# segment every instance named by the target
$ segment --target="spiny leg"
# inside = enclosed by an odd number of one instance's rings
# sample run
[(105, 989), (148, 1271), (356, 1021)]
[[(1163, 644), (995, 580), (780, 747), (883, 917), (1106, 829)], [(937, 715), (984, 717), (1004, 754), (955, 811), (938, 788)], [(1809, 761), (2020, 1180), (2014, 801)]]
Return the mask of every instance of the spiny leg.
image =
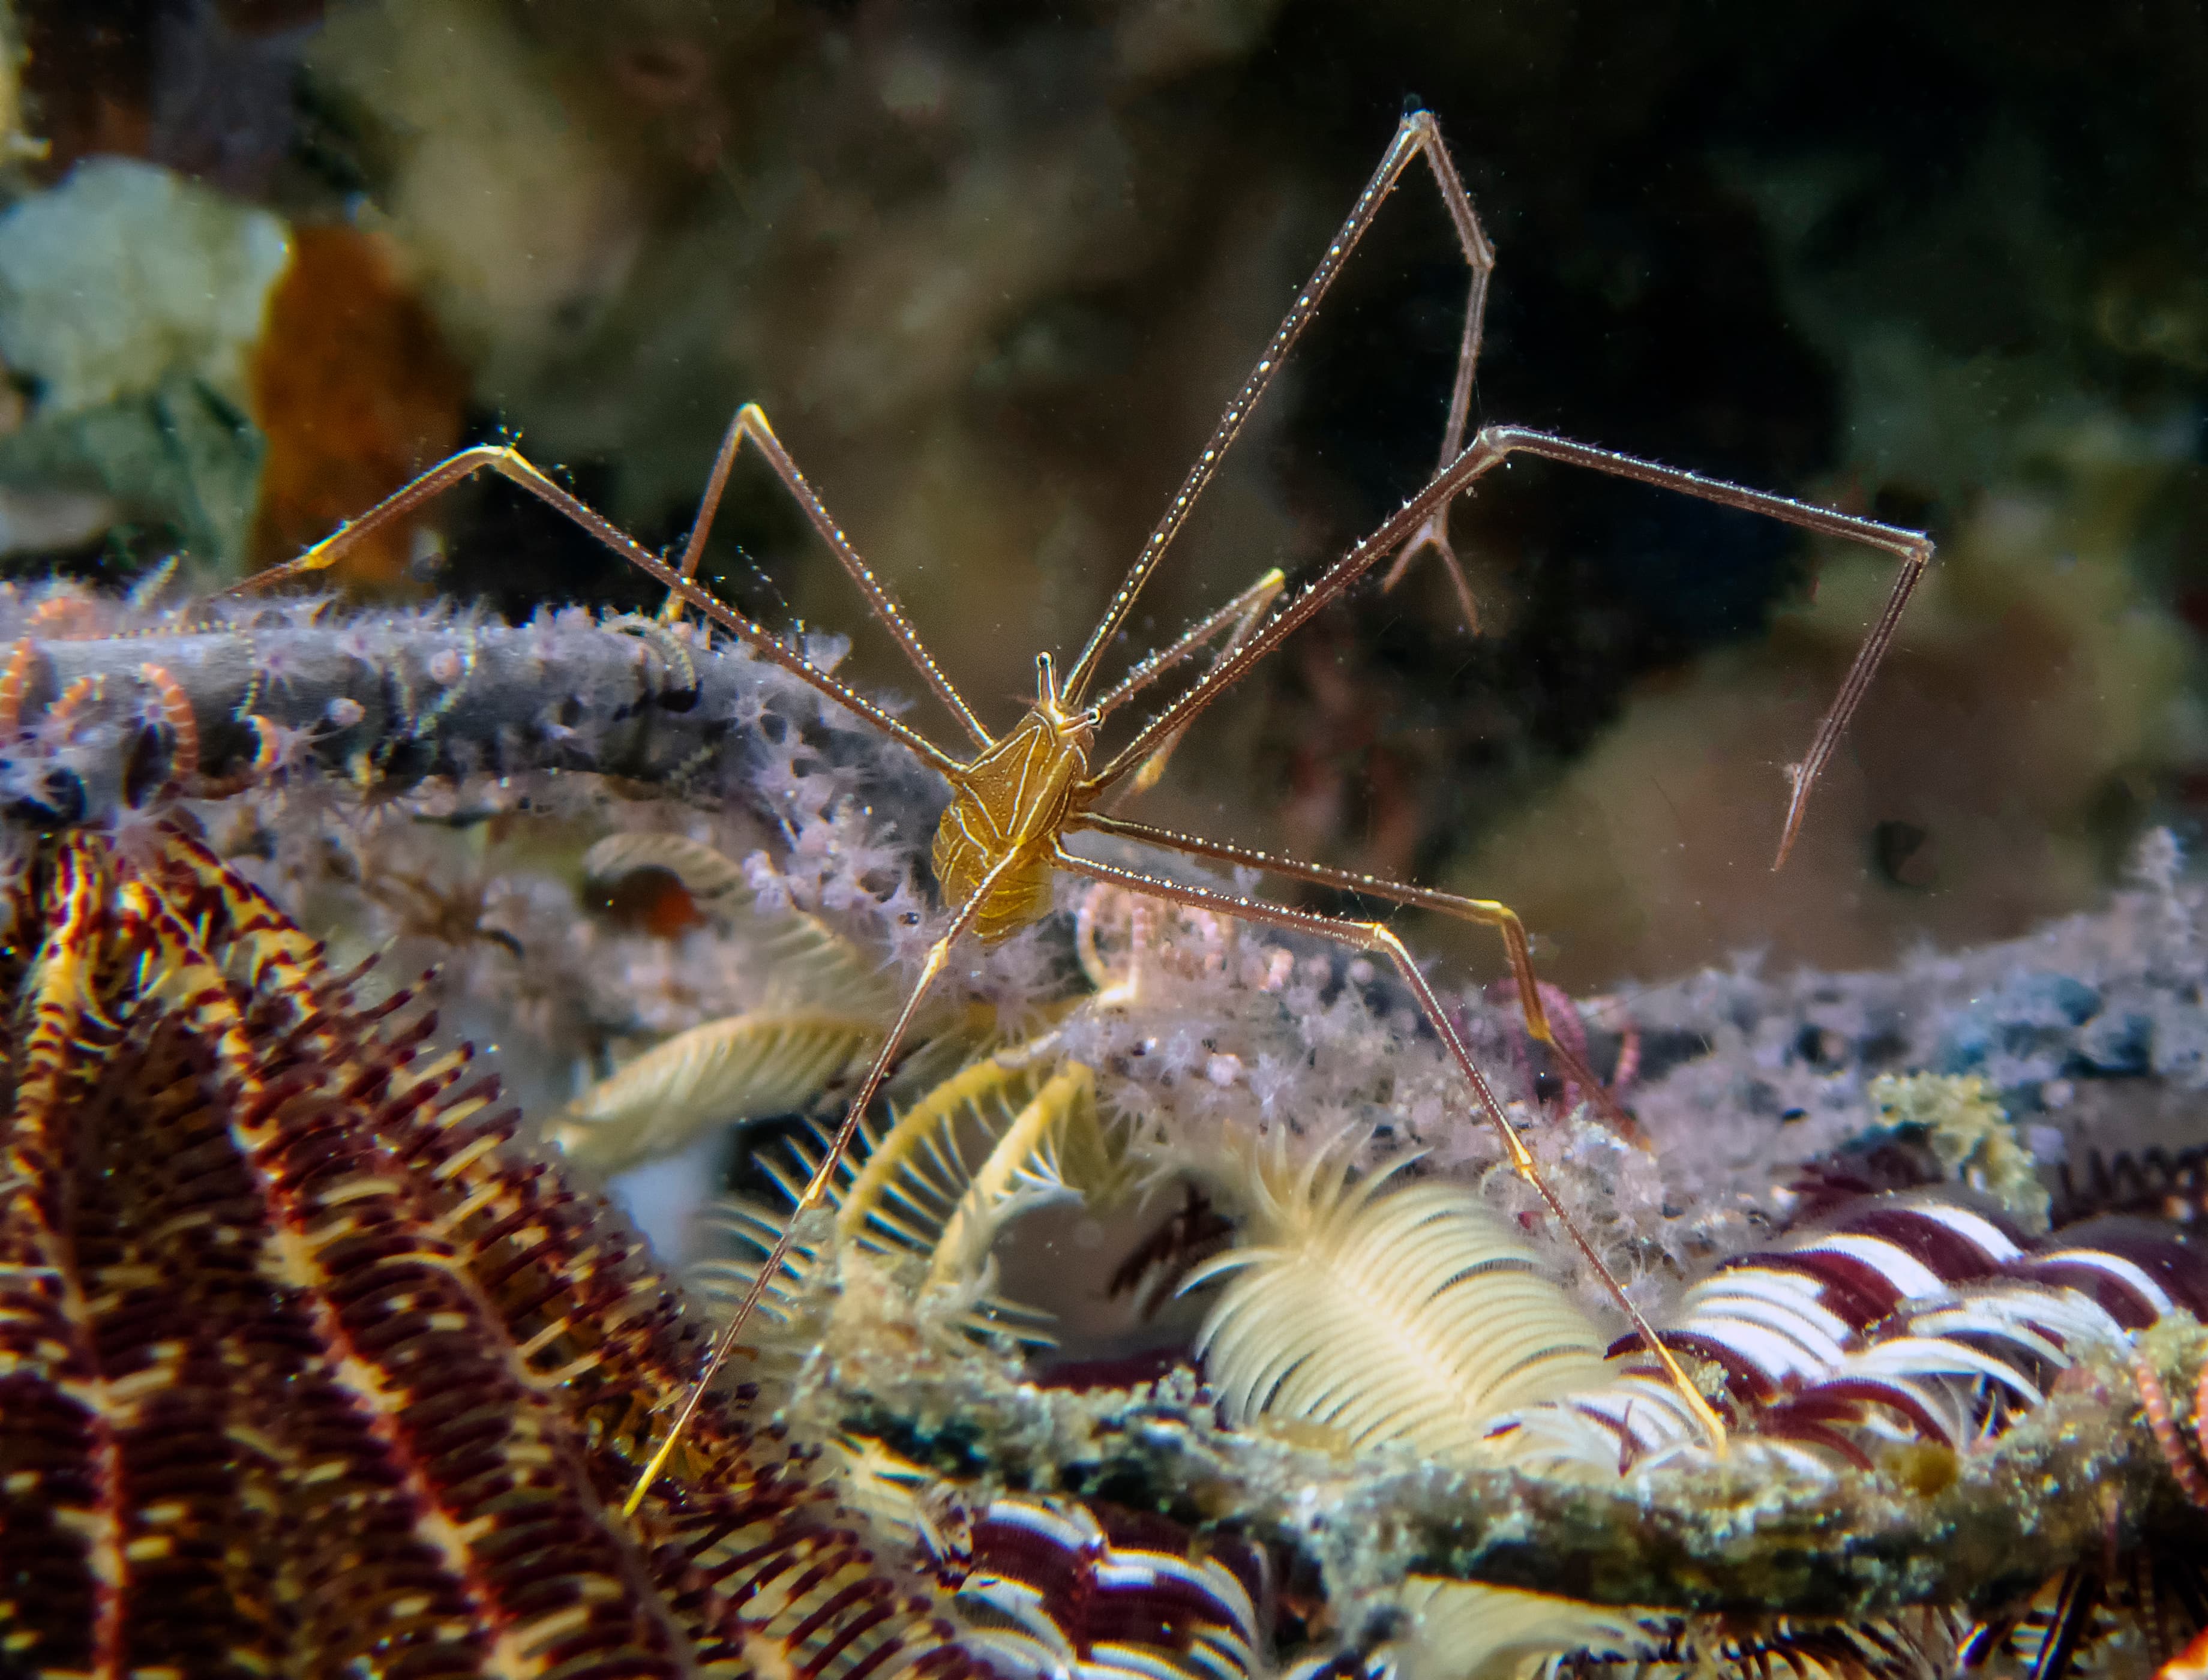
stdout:
[(1782, 866), (1799, 831), (1809, 796), (1896, 633), (1900, 616), (1933, 555), (1933, 543), (1923, 535), (1521, 427), (1485, 428), (1456, 459), (1398, 511), (1329, 567), (1156, 716), (1082, 785), (1083, 800), (1094, 801), (1188, 723), (1422, 525), (1433, 511), (1514, 453), (1527, 453), (1581, 466), (1773, 519), (1820, 534), (1858, 542), (1896, 555), (1901, 563), (1887, 601), (1869, 628), (1802, 763), (1791, 768), (1792, 789), (1774, 868)]
[(639, 1475), (624, 1506), (624, 1515), (633, 1515), (672, 1455), (710, 1386), (773, 1280), (779, 1274), (794, 1245), (798, 1219), (825, 1196), (929, 989), (945, 965), (952, 945), (972, 925), (999, 879), (1025, 858), (1017, 850), (1007, 852), (987, 871), (928, 951), (918, 977), (867, 1070), (843, 1121), (731, 1319), (717, 1334), (687, 1401), (665, 1437)]
[(1800, 763), (1788, 766), (1791, 795), (1773, 868), (1781, 867), (1798, 836), (1809, 796), (1897, 632), (1899, 619), (1935, 551), (1929, 536), (1721, 481), (1529, 429), (1502, 426), (1483, 429), (1472, 448), (1486, 449), (1498, 461), (1518, 453), (1576, 465), (1768, 518), (1818, 534), (1854, 541), (1893, 554), (1901, 562), (1887, 602), (1868, 632)]
[(1521, 920), (1508, 905), (1396, 882), (1357, 872), (1329, 867), (1091, 812), (1068, 823), (1068, 831), (1086, 829), (1167, 849), (1428, 910), (1496, 930), (1503, 941), (1527, 1032), (1545, 1045), (1570, 1078), (1586, 1090), (1607, 1125), (1627, 1140), (1646, 1144), (1639, 1125), (1551, 1023), (1531, 957), (1529, 939)]
[[(1095, 680), (1105, 651), (1125, 622), (1137, 597), (1287, 356), (1311, 322), (1347, 257), (1371, 226), (1384, 201), (1414, 159), (1424, 157), (1433, 171), (1473, 274), (1444, 458), (1455, 453), (1455, 441), (1461, 437), (1480, 339), (1486, 279), (1494, 259), (1430, 112), (1406, 113), (1386, 153), (1247, 379), (1228, 406), (1110, 602), (1067, 676), (1065, 694), (1068, 706), (1080, 705)], [(1450, 554), (1452, 573), (1471, 612), (1469, 593)], [(1428, 507), (1437, 519), (1446, 514), (1446, 501)], [(1438, 545), (1448, 554), (1444, 532)]]
[(216, 598), (253, 593), (324, 569), (369, 535), (477, 471), (493, 471), (537, 498), (759, 654), (904, 745), (940, 773), (952, 775), (960, 763), (915, 730), (807, 660), (767, 629), (735, 612), (575, 497), (511, 447), (485, 445), (459, 452), (284, 564), (264, 570), (219, 593)]
[(1381, 951), (1391, 961), (1448, 1053), (1472, 1086), (1476, 1101), (1500, 1138), (1512, 1168), (1531, 1186), (1617, 1301), (1646, 1347), (1653, 1354), (1713, 1448), (1723, 1452), (1727, 1437), (1724, 1424), (1558, 1199), (1406, 946), (1385, 924), (1328, 916), (1180, 884), (1076, 856), (1060, 846), (1053, 861), (1064, 869), (1137, 893), (1239, 920), (1311, 935), (1360, 950)]
[[(977, 745), (987, 745), (991, 737), (956, 688), (927, 651), (898, 603), (859, 555), (772, 429), (761, 407), (750, 402), (740, 407), (724, 435), (697, 515), (676, 569), (683, 581), (693, 582), (706, 537), (735, 459), (748, 438), (860, 591), (870, 611), (897, 643), (904, 656)], [(665, 621), (678, 617), (686, 597), (672, 590), (661, 614)]]
[[(1495, 250), (1485, 234), (1446, 145), (1429, 117), (1420, 148), (1433, 173), (1469, 273), (1460, 350), (1443, 440), (1435, 465), (1438, 473), (1461, 452), (1469, 419), (1471, 397), (1483, 335), (1485, 295), (1496, 264)], [(1383, 592), (1392, 590), (1421, 552), (1430, 549), (1439, 555), (1452, 585), (1467, 630), (1478, 634), (1480, 621), (1477, 602), (1448, 533), (1448, 524), (1453, 497), (1438, 505), (1400, 549), (1379, 585)]]
[(1401, 508), (1296, 592), (1231, 654), (1221, 658), (1140, 729), (1136, 736), (1083, 783), (1082, 801), (1092, 804), (1150, 755), (1159, 742), (1178, 733), (1303, 625), (1341, 596), (1378, 561), (1411, 536), (1433, 512), (1494, 465), (1476, 443), (1456, 458)]
[[(1099, 721), (1206, 645), (1223, 630), (1227, 632), (1216, 656), (1221, 660), (1231, 656), (1254, 629), (1286, 586), (1285, 574), (1276, 568), (1270, 570), (1221, 609), (1189, 628), (1173, 643), (1143, 658), (1118, 685), (1091, 706), (1092, 715)], [(1176, 734), (1165, 739), (1139, 766), (1126, 793), (1140, 793), (1156, 784), (1182, 735)]]

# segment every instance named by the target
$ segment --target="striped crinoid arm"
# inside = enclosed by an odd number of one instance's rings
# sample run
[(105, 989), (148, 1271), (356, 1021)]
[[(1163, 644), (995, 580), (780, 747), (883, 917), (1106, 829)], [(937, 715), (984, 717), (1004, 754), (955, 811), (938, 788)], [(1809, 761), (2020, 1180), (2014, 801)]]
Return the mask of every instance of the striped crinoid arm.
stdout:
[[(87, 1094), (97, 1059), (112, 1037), (90, 993), (109, 928), (97, 861), (81, 843), (63, 843), (48, 882), (48, 935), (27, 962), (10, 949), (15, 981), (0, 1075), (6, 1082), (7, 1125), (0, 1179), (0, 1563), (11, 1600), (0, 1615), (0, 1648), (11, 1659), (31, 1648), (57, 1667), (113, 1667), (121, 1545), (116, 1512), (118, 1470), (116, 1434), (84, 1279), (72, 1262), (69, 1236), (81, 1153), (70, 1115)], [(27, 880), (15, 893), (18, 930), (36, 901)]]
[[(824, 1677), (892, 1673), (915, 1661), (946, 1680), (980, 1671), (924, 1580), (886, 1557), (879, 1538), (837, 1501), (828, 1468), (746, 1416), (747, 1393), (700, 1407), (672, 1470), (659, 1478), (627, 1521), (702, 1663), (751, 1665), (766, 1660)], [(451, 1102), (423, 1101), (423, 1088), (458, 1082), (458, 1070), (441, 1065), (393, 1098), (386, 1130), (417, 1177), (434, 1186), (432, 1213), (506, 1325), (532, 1385), (556, 1395), (581, 1437), (599, 1497), (616, 1509), (634, 1485), (668, 1414), (686, 1398), (705, 1352), (701, 1329), (679, 1317), (675, 1299), (628, 1228), (607, 1221), (549, 1165), (485, 1145), (497, 1131)]]
[[(1870, 1468), (1881, 1448), (1920, 1442), (1954, 1453), (1994, 1439), (2043, 1402), (2055, 1380), (2093, 1349), (2109, 1355), (2171, 1314), (2208, 1316), (2208, 1264), (2173, 1233), (2119, 1221), (2073, 1227), (2035, 1246), (1972, 1200), (1929, 1190), (1867, 1197), (1844, 1207), (1773, 1250), (1735, 1256), (1691, 1287), (1659, 1334), (1674, 1350), (1706, 1362), (1742, 1438), (1800, 1455), (1803, 1464)], [(1519, 1451), (1627, 1461), (1692, 1443), (1695, 1422), (1674, 1401), (1660, 1371), (1629, 1336), (1615, 1347), (1611, 1380), (1510, 1419)]]
[[(372, 1102), (373, 1130), (399, 1166), (421, 1228), (438, 1233), (502, 1329), (529, 1390), (552, 1398), (578, 1439), (597, 1498), (617, 1509), (650, 1455), (652, 1431), (687, 1395), (705, 1351), (701, 1330), (681, 1319), (677, 1300), (633, 1233), (569, 1186), (556, 1168), (513, 1147), (513, 1113), (491, 1114), (495, 1083), (471, 1077), (464, 1053), (417, 1064), (427, 1021), (385, 1031), (379, 1057), (331, 1059), (332, 1075), (355, 1102)], [(825, 1677), (891, 1671), (916, 1659), (945, 1680), (977, 1670), (920, 1578), (887, 1560), (874, 1536), (837, 1502), (827, 1472), (770, 1428), (755, 1428), (739, 1407), (704, 1407), (687, 1436), (680, 1473), (662, 1477), (623, 1527), (647, 1554), (655, 1581), (700, 1662), (749, 1665), (767, 1658)], [(300, 960), (297, 929), (195, 843), (181, 840), (174, 855), (238, 927), (264, 974), (284, 975), (269, 997), (309, 1035), (370, 1018)]]
[[(73, 1158), (37, 1169), (58, 1215), (60, 1263), (82, 1294), (113, 1468), (99, 1485), (101, 1524), (73, 1563), (99, 1587), (91, 1670), (118, 1672), (185, 1658), (206, 1671), (327, 1671), (351, 1662), (518, 1676), (548, 1672), (587, 1656), (621, 1674), (678, 1673), (684, 1640), (649, 1575), (592, 1490), (575, 1431), (515, 1365), (506, 1334), (448, 1241), (424, 1220), (404, 1165), (379, 1135), (377, 1108), (411, 1049), (411, 1028), (358, 1032), (300, 947), (260, 964), (241, 945), (276, 944), (181, 894), (180, 841), (142, 868), (109, 853), (101, 873), (117, 932), (110, 952), (123, 1036), (111, 1054), (82, 1068), (68, 1121)], [(42, 1647), (74, 1632), (28, 1594), (10, 1608), (29, 1667), (67, 1667)], [(97, 843), (81, 842), (62, 855), (91, 858)]]
[[(399, 1028), (388, 1004), (362, 1012), (282, 913), (189, 837), (177, 837), (169, 855), (202, 913), (234, 928), (242, 962), (261, 978), (263, 1007), (280, 1013), (327, 1059), (331, 1084), (370, 1108), (373, 1131), (398, 1161), (419, 1227), (440, 1233), (505, 1332), (530, 1389), (550, 1395), (579, 1437), (597, 1498), (619, 1506), (648, 1456), (650, 1431), (687, 1394), (704, 1350), (699, 1334), (680, 1321), (676, 1300), (632, 1233), (571, 1189), (553, 1167), (511, 1147), (515, 1115), (490, 1113), (495, 1084), (471, 1076), (464, 1054), (421, 1060), (428, 1019)], [(752, 1662), (770, 1653), (824, 1675), (871, 1672), (925, 1656), (933, 1674), (957, 1675), (973, 1666), (918, 1581), (884, 1558), (873, 1537), (839, 1506), (813, 1461), (725, 1407), (701, 1411), (679, 1477), (664, 1477), (624, 1527), (649, 1551), (656, 1581), (700, 1660)], [(375, 1054), (347, 1053), (374, 1027)]]
[(705, 1407), (688, 1455), (630, 1521), (619, 1515), (651, 1422), (682, 1395), (701, 1351), (667, 1285), (625, 1233), (512, 1140), (515, 1122), (464, 1051), (439, 1053), (404, 996), (368, 1005), (289, 920), (179, 827), (120, 848), (89, 835), (46, 843), (20, 889), (9, 1024), (5, 1270), (0, 1280), (0, 1671), (112, 1675), (161, 1665), (196, 1672), (654, 1676), (767, 1665), (824, 1675), (970, 1669), (929, 1585), (888, 1560), (812, 1461), (721, 1403)]

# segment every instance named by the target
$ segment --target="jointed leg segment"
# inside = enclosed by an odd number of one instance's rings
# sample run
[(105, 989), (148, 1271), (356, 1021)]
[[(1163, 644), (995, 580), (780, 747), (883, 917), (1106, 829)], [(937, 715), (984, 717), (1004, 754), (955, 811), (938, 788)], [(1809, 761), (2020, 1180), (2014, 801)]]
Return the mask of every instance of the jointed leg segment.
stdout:
[(1265, 852), (1092, 813), (1069, 825), (1333, 889), (1430, 910), (1497, 931), (1503, 941), (1526, 1028), (1562, 1065), (1566, 1074), (1588, 1093), (1607, 1124), (1623, 1137), (1639, 1142), (1641, 1131), (1582, 1060), (1551, 1026), (1531, 956), (1529, 938), (1517, 913), (1499, 901), (1481, 900), (1278, 856)]
[[(1467, 419), (1482, 333), (1485, 289), (1495, 259), (1431, 114), (1420, 110), (1406, 115), (1385, 154), (1245, 383), (1227, 409), (1069, 671), (1065, 689), (1069, 705), (1080, 704), (1094, 683), (1104, 653), (1281, 363), (1311, 323), (1340, 271), (1413, 161), (1422, 157), (1432, 171), (1471, 273), (1466, 318), (1442, 459), (1455, 456)], [(1418, 527), (1412, 546), (1434, 546), (1443, 555), (1471, 622), (1476, 623), (1476, 609), (1445, 536), (1446, 501), (1428, 507), (1430, 519)]]
[(1220, 657), (1229, 655), (1242, 644), (1286, 587), (1285, 574), (1275, 567), (1209, 615), (1191, 626), (1174, 642), (1142, 658), (1113, 689), (1095, 701), (1090, 709), (1101, 722), (1138, 693), (1227, 630)]
[(1373, 532), (1332, 564), (1150, 721), (1083, 784), (1090, 796), (1119, 780), (1300, 627), (1421, 528), (1432, 513), (1515, 453), (1540, 456), (1773, 518), (1817, 534), (1858, 542), (1893, 554), (1901, 561), (1887, 602), (1869, 628), (1802, 762), (1791, 769), (1791, 793), (1773, 867), (1782, 866), (1799, 831), (1810, 793), (1894, 636), (1902, 613), (1932, 557), (1933, 545), (1923, 535), (1530, 429), (1500, 425), (1485, 429), (1449, 466)]
[[(1470, 274), (1457, 365), (1436, 471), (1441, 471), (1461, 452), (1469, 419), (1471, 397), (1483, 335), (1485, 293), (1495, 266), (1495, 251), (1485, 236), (1448, 148), (1430, 121), (1420, 147), (1433, 173)], [(1383, 591), (1392, 590), (1421, 552), (1430, 549), (1441, 557), (1467, 629), (1477, 634), (1480, 624), (1478, 603), (1447, 531), (1453, 499), (1441, 504), (1401, 547), (1380, 585)]]
[[(1269, 571), (1220, 609), (1190, 627), (1174, 643), (1141, 661), (1113, 689), (1094, 704), (1091, 711), (1099, 721), (1226, 631), (1216, 657), (1229, 657), (1259, 623), (1286, 586), (1285, 575), (1276, 568)], [(1131, 795), (1147, 790), (1159, 781), (1185, 730), (1166, 736), (1137, 768), (1123, 792)]]
[(1580, 466), (1780, 521), (1815, 534), (1853, 541), (1888, 552), (1901, 562), (1887, 599), (1869, 631), (1801, 761), (1789, 767), (1790, 798), (1773, 867), (1782, 867), (1799, 833), (1809, 796), (1862, 699), (1896, 631), (1902, 614), (1932, 556), (1933, 545), (1927, 536), (1524, 428), (1500, 426), (1483, 429), (1467, 455), (1485, 452), (1489, 465), (1519, 453)]
[[(906, 657), (977, 746), (987, 746), (991, 737), (957, 689), (924, 647), (899, 604), (858, 555), (771, 429), (763, 410), (754, 402), (741, 406), (723, 437), (696, 518), (676, 570), (685, 583), (693, 582), (706, 537), (735, 462), (746, 439), (754, 446), (860, 591), (869, 610), (893, 638)], [(686, 601), (681, 593), (672, 591), (661, 615), (669, 620), (678, 617)]]
[(1383, 923), (1331, 917), (1181, 884), (1075, 856), (1060, 846), (1056, 861), (1065, 869), (1128, 891), (1251, 922), (1302, 933), (1364, 951), (1379, 951), (1389, 959), (1451, 1059), (1472, 1086), (1476, 1101), (1498, 1135), (1513, 1170), (1539, 1196), (1569, 1239), (1594, 1269), (1713, 1445), (1722, 1450), (1727, 1437), (1724, 1424), (1560, 1202), (1409, 951), (1398, 937)]
[[(734, 611), (561, 487), (510, 447), (484, 445), (464, 450), (435, 466), (288, 562), (255, 573), (224, 594), (255, 593), (329, 567), (350, 548), (479, 471), (494, 471), (554, 509), (620, 556), (669, 590), (670, 595), (745, 642), (753, 651), (883, 730), (941, 772), (955, 772), (959, 762), (909, 726), (807, 661), (772, 633)], [(710, 501), (690, 541), (693, 551), (699, 546), (711, 509)], [(727, 476), (724, 465), (717, 470), (717, 483)]]

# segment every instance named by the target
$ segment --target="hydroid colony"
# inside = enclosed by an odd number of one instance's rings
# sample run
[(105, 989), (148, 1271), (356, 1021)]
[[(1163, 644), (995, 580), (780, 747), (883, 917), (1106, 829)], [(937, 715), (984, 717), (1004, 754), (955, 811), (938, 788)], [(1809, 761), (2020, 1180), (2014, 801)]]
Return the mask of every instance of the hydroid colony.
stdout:
[[(2042, 1237), (2014, 1168), (2137, 1015), (2135, 1090), (2166, 1094), (2199, 1077), (2180, 1027), (2203, 969), (2197, 900), (2164, 867), (2109, 920), (1889, 977), (1713, 978), (1632, 1000), (1650, 1064), (1713, 987), (1712, 1053), (1649, 1071), (1635, 1103), (1667, 1153), (1651, 1156), (1584, 1116), (1536, 1126), (1545, 1167), (1737, 1427), (1719, 1461), (1561, 1256), (1521, 1227), (1489, 1141), (1451, 1119), (1441, 1056), (1383, 983), (1335, 956), (1095, 893), (961, 975), (827, 1214), (807, 1225), (750, 1359), (633, 1519), (616, 1508), (700, 1354), (699, 1317), (382, 975), (444, 956), (423, 996), (499, 1038), (507, 1067), (541, 1089), (594, 1044), (622, 1065), (537, 1106), (577, 1155), (657, 1154), (709, 1114), (832, 1101), (855, 1058), (857, 1007), (927, 936), (911, 858), (927, 808), (908, 766), (741, 651), (571, 614), (513, 628), (434, 615), (333, 619), (310, 608), (107, 603), (60, 587), (8, 596), (9, 1287), (1, 1419), (9, 1661), (26, 1671), (117, 1671), (168, 1651), (208, 1671), (543, 1672), (1245, 1674), (1301, 1665), (1446, 1677), (1571, 1661), (1893, 1674), (2170, 1661), (2199, 1625), (2195, 1452), (2200, 1264), (2165, 1231), (2086, 1227)], [(1149, 1194), (1154, 1221), (1192, 1183), (1233, 1225), (1227, 1247), (1155, 1251), (1197, 1314), (1132, 1389), (1045, 1349), (1052, 1301), (1007, 1299), (1004, 1231), (1055, 1230), (1071, 1299), (1101, 1293), (1118, 1255), (1077, 1246), (1093, 1212)], [(1968, 1076), (1870, 1092), (1868, 1073), (1973, 1054), (2007, 1104), (2042, 1091), (2041, 1132), (2010, 1126)], [(732, 1206), (702, 1294), (742, 1280), (780, 1206)], [(390, 945), (380, 971), (348, 977), (296, 928), (301, 914)], [(1842, 1203), (1853, 1183), (1911, 1176), (1844, 1141), (1869, 1131), (1920, 1166), (1911, 1197)], [(1909, 990), (1927, 1047), (1895, 1049), (1883, 998)], [(1766, 1085), (1802, 1109), (1740, 1152)], [(1467, 1028), (1505, 1066), (1503, 1019), (1467, 997)], [(355, 1615), (315, 1613), (335, 1581), (356, 1581)], [(1669, 1117), (1695, 1090), (1701, 1152)], [(2061, 965), (2084, 996), (2026, 981)], [(639, 799), (646, 777), (700, 800)], [(579, 912), (613, 897), (627, 925)]]

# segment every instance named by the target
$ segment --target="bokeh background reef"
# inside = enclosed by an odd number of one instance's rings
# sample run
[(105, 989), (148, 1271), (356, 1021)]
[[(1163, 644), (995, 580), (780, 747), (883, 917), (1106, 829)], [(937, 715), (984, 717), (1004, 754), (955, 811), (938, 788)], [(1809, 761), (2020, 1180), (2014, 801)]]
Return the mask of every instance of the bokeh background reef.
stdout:
[[(2142, 826), (2197, 829), (2208, 741), (2200, 702), (2208, 333), (2208, 22), (2192, 4), (1821, 5), (1105, 0), (1072, 5), (582, 0), (17, 0), (9, 24), (0, 267), (0, 567), (116, 579), (183, 548), (207, 579), (274, 562), (464, 441), (510, 436), (651, 544), (685, 531), (718, 433), (740, 400), (757, 399), (946, 664), (995, 721), (1013, 717), (1035, 649), (1076, 643), (1413, 97), (1436, 111), (1500, 255), (1476, 410), (1933, 531), (1941, 555), (1783, 875), (1768, 873), (1784, 783), (1884, 580), (1881, 561), (1689, 501), (1529, 463), (1485, 483), (1454, 519), (1484, 613), (1470, 634), (1437, 571), (1345, 603), (1203, 724), (1146, 817), (1509, 900), (1527, 916), (1552, 976), (1577, 989), (1669, 976), (1749, 948), (1839, 969), (2003, 937), (2099, 901)], [(1317, 565), (1418, 486), (1437, 445), (1464, 279), (1431, 186), (1415, 176), (1387, 213), (1149, 600), (1137, 647), (1269, 567)], [(640, 580), (540, 509), (494, 484), (447, 497), (417, 530), (351, 556), (344, 582), (367, 595), (644, 603)], [(915, 687), (765, 473), (741, 474), (708, 567), (747, 610), (859, 633), (851, 670), (879, 687)]]

